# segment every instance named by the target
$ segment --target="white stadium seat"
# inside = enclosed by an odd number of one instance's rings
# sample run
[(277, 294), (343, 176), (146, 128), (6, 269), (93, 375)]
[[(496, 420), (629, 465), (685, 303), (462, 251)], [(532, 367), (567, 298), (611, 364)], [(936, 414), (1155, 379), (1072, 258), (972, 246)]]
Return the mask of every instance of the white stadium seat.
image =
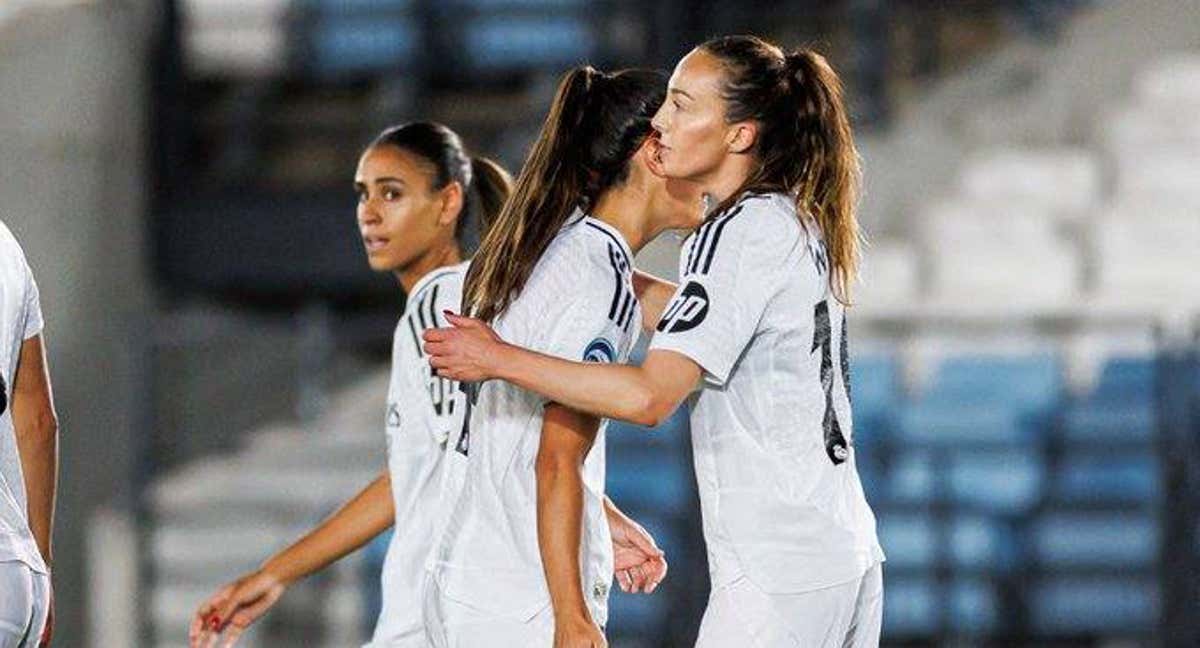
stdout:
[(1146, 213), (1132, 214), (1121, 213), (1104, 218), (1095, 222), (1093, 240), (1095, 246), (1097, 299), (1104, 304), (1126, 304), (1132, 309), (1146, 305), (1185, 309), (1200, 306), (1200, 275), (1197, 271), (1198, 252), (1200, 248), (1200, 211), (1149, 209)]
[(1161, 146), (1123, 152), (1115, 161), (1117, 172), (1117, 200), (1128, 203), (1148, 202), (1159, 203), (1172, 201), (1184, 206), (1200, 206), (1200, 147), (1182, 146)]
[(1155, 104), (1170, 105), (1193, 110), (1200, 107), (1200, 55), (1192, 54), (1182, 54), (1175, 57), (1161, 60), (1147, 67), (1134, 81), (1136, 96), (1143, 102)]
[(971, 157), (962, 169), (959, 184), (962, 195), (971, 199), (983, 201), (1014, 201), (1042, 205), (1055, 210), (1082, 210), (1095, 203), (1099, 190), (1099, 174), (1097, 161), (1090, 152), (1073, 149), (1024, 149), (1013, 148), (986, 151)]
[(911, 245), (902, 240), (884, 240), (870, 243), (864, 251), (859, 283), (853, 288), (852, 301), (866, 312), (876, 312), (883, 309), (909, 307), (917, 300), (919, 269), (916, 253)]

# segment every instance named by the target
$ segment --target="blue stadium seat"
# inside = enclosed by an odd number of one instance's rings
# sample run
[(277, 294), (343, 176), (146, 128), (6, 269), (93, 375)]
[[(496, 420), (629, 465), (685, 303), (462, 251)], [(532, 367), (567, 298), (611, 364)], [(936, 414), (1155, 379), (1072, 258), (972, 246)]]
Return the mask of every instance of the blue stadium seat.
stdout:
[(412, 9), (416, 3), (415, 0), (301, 0), (304, 7), (317, 13), (322, 16), (348, 16), (377, 17), (383, 15), (391, 15)]
[(669, 618), (671, 600), (659, 589), (653, 595), (637, 594), (628, 594), (620, 590), (614, 583), (609, 600), (609, 620), (605, 630), (610, 639), (626, 636), (652, 637), (661, 635), (663, 627)]
[(939, 615), (943, 607), (943, 601), (935, 584), (931, 579), (923, 578), (885, 577), (883, 628), (883, 636), (890, 638), (925, 636), (933, 634), (939, 626)]
[(1039, 453), (1029, 450), (1006, 450), (1002, 451), (982, 451), (957, 453), (949, 459), (948, 482), (949, 497), (953, 503), (983, 512), (1012, 515), (1024, 513), (1033, 507), (1042, 498), (1045, 480), (1045, 464)]
[(859, 454), (855, 459), (856, 466), (861, 484), (868, 502), (883, 502), (887, 494), (884, 474), (877, 461)]
[(1155, 359), (1149, 356), (1133, 357), (1113, 357), (1107, 361), (1101, 370), (1101, 374), (1093, 391), (1094, 395), (1108, 400), (1125, 399), (1148, 401), (1153, 400), (1156, 375)]
[(1024, 356), (961, 356), (948, 358), (941, 363), (925, 393), (927, 398), (962, 403), (1006, 403), (1028, 413), (1049, 410), (1063, 392), (1063, 372), (1058, 358), (1050, 353)]
[(1058, 568), (1087, 567), (1103, 569), (1136, 568), (1153, 566), (1157, 560), (1161, 542), (1161, 530), (1156, 516), (1150, 514), (1130, 513), (1086, 513), (1073, 512), (1047, 514), (1034, 521), (1031, 530), (1031, 551), (1038, 563), (1044, 566)]
[(1006, 522), (981, 516), (964, 516), (957, 516), (949, 525), (949, 555), (954, 566), (963, 568), (1002, 571), (1009, 569), (1017, 563), (1018, 555), (1018, 546), (1013, 528)]
[(987, 634), (997, 628), (1000, 615), (1000, 599), (994, 584), (978, 579), (963, 579), (953, 583), (950, 590), (950, 626), (958, 632), (971, 635)]
[(852, 402), (856, 426), (860, 416), (869, 419), (881, 413), (893, 410), (899, 402), (901, 394), (898, 377), (898, 365), (894, 358), (886, 356), (852, 356), (850, 364), (850, 382)]
[(694, 486), (694, 477), (691, 465), (679, 454), (649, 451), (613, 453), (608, 456), (606, 492), (621, 508), (669, 513), (681, 513), (691, 505)]
[(1094, 395), (1069, 405), (1062, 420), (1062, 432), (1065, 439), (1073, 443), (1151, 443), (1155, 437), (1157, 424), (1154, 403), (1150, 400), (1142, 400)]
[(877, 527), (880, 541), (888, 560), (887, 565), (892, 568), (913, 568), (926, 569), (932, 567), (937, 563), (941, 550), (937, 528), (929, 515), (878, 511)]
[(363, 563), (362, 592), (364, 607), (362, 618), (368, 630), (373, 629), (382, 607), (381, 574), (385, 557), (395, 529), (389, 528), (368, 543), (364, 550)]
[(613, 421), (608, 424), (606, 436), (610, 459), (614, 453), (620, 453), (629, 450), (637, 451), (652, 449), (657, 451), (678, 453), (685, 452), (690, 440), (689, 413), (686, 405), (681, 405), (672, 415), (655, 427), (640, 426), (621, 421)]
[(921, 504), (934, 501), (938, 490), (933, 453), (924, 450), (900, 452), (893, 460), (887, 478), (886, 495), (889, 500), (906, 504)]
[(318, 20), (310, 34), (312, 54), (307, 62), (317, 74), (330, 75), (376, 70), (394, 69), (398, 65), (411, 60), (415, 57), (420, 39), (419, 30), (411, 19), (405, 17), (387, 18), (353, 18)]
[(1041, 436), (1038, 426), (1029, 420), (1027, 415), (1015, 404), (1002, 402), (968, 402), (954, 400), (941, 395), (904, 405), (900, 408), (895, 435), (897, 443), (961, 448), (972, 445), (1026, 445), (1036, 442)]
[(1071, 452), (1066, 455), (1056, 471), (1053, 493), (1056, 500), (1067, 503), (1114, 504), (1146, 504), (1158, 501), (1162, 493), (1161, 466), (1157, 456), (1149, 451), (1130, 455), (1120, 455)]
[(1046, 579), (1033, 586), (1029, 599), (1030, 624), (1038, 634), (1051, 635), (1094, 633), (1112, 633), (1127, 636), (1131, 634), (1143, 634), (1153, 629), (1159, 614), (1160, 596), (1158, 585), (1151, 578), (1085, 578), (1067, 577)]
[(445, 0), (445, 4), (452, 6), (468, 7), (481, 10), (490, 11), (513, 9), (535, 9), (544, 10), (567, 9), (587, 6), (592, 0)]
[(466, 26), (462, 44), (467, 49), (466, 58), (472, 66), (484, 70), (499, 70), (523, 67), (555, 67), (574, 64), (589, 58), (597, 49), (597, 40), (588, 23), (581, 18), (569, 16), (491, 16), (473, 20)]

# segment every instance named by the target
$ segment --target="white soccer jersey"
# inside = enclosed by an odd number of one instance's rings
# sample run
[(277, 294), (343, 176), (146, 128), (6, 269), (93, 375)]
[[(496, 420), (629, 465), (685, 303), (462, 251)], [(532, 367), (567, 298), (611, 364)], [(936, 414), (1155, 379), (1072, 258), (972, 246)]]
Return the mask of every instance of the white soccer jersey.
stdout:
[(414, 286), (394, 335), (391, 373), (385, 422), (388, 462), (395, 513), (395, 529), (382, 569), (382, 607), (371, 645), (390, 646), (403, 642), (424, 643), (422, 595), (426, 562), (466, 471), (466, 455), (458, 448), (467, 406), (466, 396), (457, 382), (434, 376), (423, 351), (421, 335), (426, 329), (447, 326), (442, 310), (458, 311), (467, 263), (431, 271)]
[(21, 561), (39, 573), (48, 573), (29, 526), (26, 488), (10, 409), (13, 383), (23, 342), (41, 333), (43, 323), (38, 290), (22, 249), (6, 225), (0, 222), (0, 394), (0, 510), (0, 561)]
[[(537, 541), (535, 460), (539, 446), (545, 398), (501, 381), (487, 381), (480, 386), (470, 414), (470, 441), (467, 479), (431, 567), (438, 590), (448, 598), (491, 615), (528, 622), (550, 603)], [(495, 323), (495, 329), (507, 342), (562, 358), (602, 362), (625, 362), (637, 331), (641, 313), (631, 285), (631, 250), (618, 232), (605, 223), (577, 212), (551, 242), (518, 297)], [(603, 507), (605, 442), (603, 425), (584, 463), (584, 525), (581, 550), (582, 587), (595, 623), (605, 625), (607, 618), (607, 597), (613, 569), (610, 533)]]
[(694, 402), (691, 418), (696, 469), (714, 589), (744, 574), (767, 593), (796, 593), (852, 581), (884, 558), (876, 537), (874, 516), (865, 500), (856, 469), (853, 442), (844, 311), (830, 290), (828, 254), (818, 228), (809, 218), (803, 224), (791, 199), (781, 194), (750, 195), (697, 230), (686, 242), (680, 261), (680, 287), (658, 325), (650, 348), (685, 354), (704, 369), (705, 385)]

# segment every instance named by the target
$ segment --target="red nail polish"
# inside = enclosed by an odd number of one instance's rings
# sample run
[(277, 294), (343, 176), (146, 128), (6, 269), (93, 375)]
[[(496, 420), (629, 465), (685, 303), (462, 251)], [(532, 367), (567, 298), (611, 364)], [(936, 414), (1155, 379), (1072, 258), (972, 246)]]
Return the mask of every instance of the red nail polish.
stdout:
[(219, 616), (213, 615), (210, 619), (209, 623), (212, 629), (218, 629), (220, 626), (220, 620)]

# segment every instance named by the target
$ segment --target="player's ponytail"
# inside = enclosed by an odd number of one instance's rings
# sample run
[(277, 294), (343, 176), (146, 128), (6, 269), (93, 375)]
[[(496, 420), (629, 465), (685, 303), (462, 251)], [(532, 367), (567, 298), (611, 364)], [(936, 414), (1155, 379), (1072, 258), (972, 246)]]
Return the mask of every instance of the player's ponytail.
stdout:
[(423, 159), (433, 171), (431, 190), (440, 190), (452, 182), (458, 182), (463, 191), (463, 207), (455, 224), (455, 237), (466, 256), (472, 252), (508, 196), (512, 186), (511, 176), (500, 165), (486, 158), (473, 158), (467, 154), (460, 138), (452, 129), (435, 122), (412, 122), (386, 129), (372, 141), (370, 147), (394, 146)]
[(571, 70), (561, 79), (549, 113), (517, 179), (512, 193), (486, 234), (471, 265), (464, 286), (463, 311), (488, 322), (504, 312), (520, 292), (540, 258), (576, 207), (587, 209), (605, 190), (627, 178), (629, 160), (650, 131), (649, 122), (665, 93), (663, 76), (650, 71), (628, 70), (608, 75), (585, 65)]
[(754, 36), (732, 36), (710, 40), (700, 47), (720, 60), (726, 76), (723, 90), (727, 122), (754, 121), (759, 125), (754, 152), (758, 164), (741, 189), (726, 202), (736, 201), (745, 191), (781, 191), (794, 197), (798, 210), (815, 218), (824, 235), (831, 263), (830, 282), (835, 297), (848, 305), (852, 286), (857, 276), (861, 236), (856, 216), (861, 172), (840, 79), (822, 55), (807, 48), (786, 54), (778, 47)]
[(478, 201), (478, 224), (481, 235), (485, 235), (495, 220), (512, 190), (512, 178), (508, 172), (496, 162), (486, 157), (471, 157), (472, 183), (472, 190)]

